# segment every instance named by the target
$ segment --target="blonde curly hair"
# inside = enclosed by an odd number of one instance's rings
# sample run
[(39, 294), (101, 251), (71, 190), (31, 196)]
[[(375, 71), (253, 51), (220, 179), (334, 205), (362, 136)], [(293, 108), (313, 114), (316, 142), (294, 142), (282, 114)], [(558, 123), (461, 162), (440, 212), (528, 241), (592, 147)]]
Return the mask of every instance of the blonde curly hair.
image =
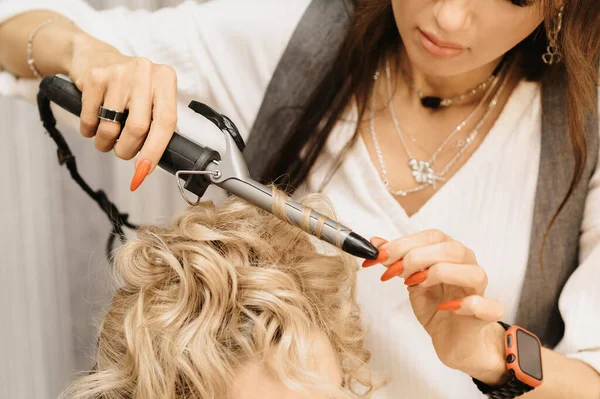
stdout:
[[(370, 355), (364, 346), (358, 306), (354, 300), (357, 263), (353, 258), (330, 246), (317, 241), (306, 233), (255, 207), (235, 198), (230, 198), (218, 207), (209, 202), (186, 209), (177, 216), (169, 228), (150, 226), (139, 229), (138, 238), (121, 247), (115, 258), (115, 273), (119, 287), (101, 327), (94, 371), (76, 381), (63, 393), (63, 397), (78, 399), (229, 398), (237, 372), (250, 362), (276, 365), (272, 371), (288, 388), (305, 392), (315, 388), (333, 398), (371, 397), (374, 389), (366, 364)], [(342, 371), (345, 383), (335, 384), (315, 372), (315, 358), (309, 354), (317, 333), (327, 336)], [(308, 197), (302, 202), (334, 218), (331, 205), (322, 197)], [(282, 194), (277, 193), (277, 209), (282, 212)]]

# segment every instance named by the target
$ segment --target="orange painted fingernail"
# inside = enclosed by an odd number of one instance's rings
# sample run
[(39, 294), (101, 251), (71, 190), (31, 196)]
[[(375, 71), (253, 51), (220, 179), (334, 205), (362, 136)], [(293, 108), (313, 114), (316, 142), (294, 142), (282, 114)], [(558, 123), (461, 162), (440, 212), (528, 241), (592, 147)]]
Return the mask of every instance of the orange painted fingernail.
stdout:
[(139, 163), (130, 185), (130, 191), (135, 191), (142, 183), (148, 174), (152, 166), (151, 161), (145, 160)]
[(385, 282), (401, 274), (403, 274), (402, 273), (404, 269), (402, 260), (400, 260), (389, 266), (387, 270), (385, 272), (381, 277), (381, 281)]
[(384, 262), (388, 259), (389, 255), (387, 249), (379, 249), (379, 253), (377, 259), (373, 260), (369, 260), (369, 259), (365, 260), (362, 265), (363, 268), (369, 267)]
[(415, 273), (410, 276), (405, 280), (405, 284), (409, 286), (411, 286), (419, 284), (425, 281), (427, 277), (428, 272), (427, 270), (423, 270)]
[(444, 302), (438, 305), (436, 309), (439, 311), (453, 311), (458, 310), (461, 308), (462, 300), (454, 300), (450, 301)]

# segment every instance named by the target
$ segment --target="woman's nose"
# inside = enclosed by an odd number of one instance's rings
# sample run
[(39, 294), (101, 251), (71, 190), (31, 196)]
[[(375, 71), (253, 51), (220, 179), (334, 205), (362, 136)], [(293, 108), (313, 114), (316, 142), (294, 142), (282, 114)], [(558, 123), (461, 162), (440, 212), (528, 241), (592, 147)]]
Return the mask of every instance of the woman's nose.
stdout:
[(466, 28), (470, 23), (472, 17), (471, 14), (471, 0), (439, 0), (434, 6), (434, 16), (442, 30), (449, 32), (459, 31)]

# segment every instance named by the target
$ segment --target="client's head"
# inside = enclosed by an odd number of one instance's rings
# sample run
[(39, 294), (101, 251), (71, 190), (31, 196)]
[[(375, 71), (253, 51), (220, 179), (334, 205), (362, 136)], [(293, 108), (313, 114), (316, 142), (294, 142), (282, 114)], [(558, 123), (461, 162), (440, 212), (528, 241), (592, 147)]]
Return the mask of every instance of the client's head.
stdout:
[[(94, 372), (73, 383), (65, 395), (70, 398), (133, 399), (172, 398), (265, 398), (271, 397), (307, 398), (358, 397), (372, 388), (369, 374), (365, 367), (369, 354), (364, 347), (358, 309), (353, 298), (357, 264), (351, 257), (315, 240), (304, 232), (255, 207), (236, 199), (229, 199), (219, 207), (206, 203), (187, 209), (177, 216), (170, 228), (146, 227), (139, 230), (138, 238), (121, 247), (115, 259), (118, 288), (101, 328)], [(322, 198), (306, 198), (304, 203), (332, 216), (331, 209)]]

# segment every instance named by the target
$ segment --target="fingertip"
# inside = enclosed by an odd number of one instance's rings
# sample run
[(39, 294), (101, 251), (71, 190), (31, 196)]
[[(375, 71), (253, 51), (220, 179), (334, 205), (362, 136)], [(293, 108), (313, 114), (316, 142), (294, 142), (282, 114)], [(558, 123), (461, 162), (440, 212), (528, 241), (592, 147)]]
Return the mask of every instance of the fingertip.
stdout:
[(140, 152), (138, 155), (136, 165), (136, 169), (139, 168), (142, 163), (144, 163), (148, 162), (150, 166), (145, 166), (148, 168), (147, 171), (147, 176), (152, 174), (157, 167), (158, 166), (158, 162), (154, 161), (154, 157), (145, 156)]
[(451, 301), (443, 302), (436, 307), (436, 310), (441, 311), (455, 311), (460, 309), (462, 305), (462, 300), (453, 300)]
[(151, 175), (154, 171), (156, 169), (157, 165), (154, 161), (153, 163), (152, 161), (150, 169), (148, 171), (147, 175)]
[(130, 186), (130, 191), (134, 192), (138, 189), (145, 179), (149, 174), (152, 167), (152, 163), (148, 160), (144, 160), (139, 162), (136, 168), (136, 171), (132, 179)]
[(388, 267), (387, 269), (381, 277), (381, 281), (384, 282), (388, 281), (395, 277), (399, 276), (403, 271), (404, 269), (402, 260), (400, 260)]
[(389, 254), (386, 248), (380, 248), (379, 251), (378, 257), (374, 260), (368, 260), (368, 259), (363, 262), (362, 267), (365, 268), (384, 262), (389, 258)]
[(376, 236), (372, 237), (371, 236), (370, 243), (373, 245), (378, 248), (387, 243), (388, 241), (383, 238)]
[(418, 285), (422, 283), (427, 279), (428, 275), (428, 270), (423, 270), (414, 273), (407, 278), (406, 279), (404, 283), (408, 286), (413, 286)]

